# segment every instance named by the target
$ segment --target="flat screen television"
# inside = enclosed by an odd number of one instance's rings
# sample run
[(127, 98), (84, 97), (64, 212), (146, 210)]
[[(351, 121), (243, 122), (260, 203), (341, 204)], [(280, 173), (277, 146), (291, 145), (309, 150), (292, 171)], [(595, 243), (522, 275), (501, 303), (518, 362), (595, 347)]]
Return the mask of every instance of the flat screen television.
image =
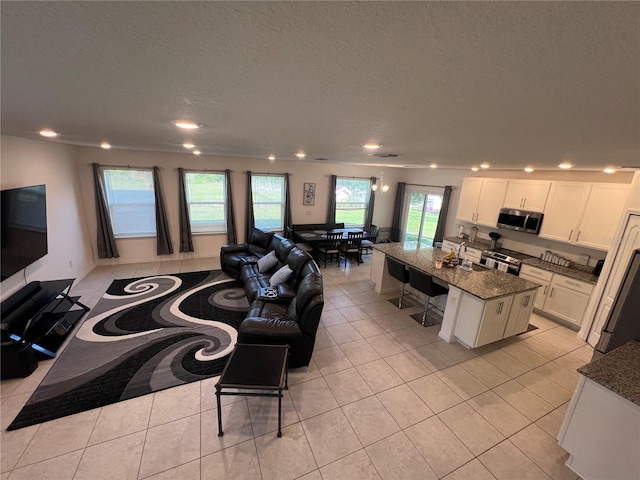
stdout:
[(30, 265), (48, 253), (47, 238), (46, 193), (46, 185), (37, 185), (32, 186), (2, 190), (0, 201), (0, 239), (1, 249), (0, 268), (2, 281)]

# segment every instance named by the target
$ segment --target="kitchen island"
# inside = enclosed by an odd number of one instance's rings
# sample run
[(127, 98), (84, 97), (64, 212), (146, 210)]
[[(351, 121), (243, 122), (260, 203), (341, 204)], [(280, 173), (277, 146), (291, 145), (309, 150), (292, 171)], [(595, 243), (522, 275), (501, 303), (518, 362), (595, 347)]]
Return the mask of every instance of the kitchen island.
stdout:
[(419, 248), (401, 243), (374, 244), (371, 278), (378, 294), (400, 289), (399, 283), (388, 274), (386, 267), (386, 255), (433, 276), (435, 282), (448, 286), (449, 290), (439, 336), (450, 344), (457, 341), (469, 348), (474, 348), (527, 331), (530, 316), (539, 284), (493, 269), (484, 269), (468, 271), (458, 267), (437, 269), (435, 263), (447, 254), (431, 247)]

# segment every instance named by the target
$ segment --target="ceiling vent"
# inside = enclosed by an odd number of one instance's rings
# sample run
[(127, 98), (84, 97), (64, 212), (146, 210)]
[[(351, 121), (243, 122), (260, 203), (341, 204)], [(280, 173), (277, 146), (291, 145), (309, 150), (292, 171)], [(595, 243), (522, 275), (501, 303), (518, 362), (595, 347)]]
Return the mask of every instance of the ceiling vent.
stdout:
[(398, 154), (388, 153), (378, 153), (373, 155), (376, 157), (381, 158), (395, 158), (399, 156)]

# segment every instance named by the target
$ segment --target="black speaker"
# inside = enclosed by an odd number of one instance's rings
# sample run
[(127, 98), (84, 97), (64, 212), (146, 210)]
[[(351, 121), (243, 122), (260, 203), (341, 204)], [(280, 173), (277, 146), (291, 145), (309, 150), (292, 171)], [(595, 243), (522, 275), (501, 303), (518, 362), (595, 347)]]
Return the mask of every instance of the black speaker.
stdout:
[(1, 350), (0, 354), (2, 358), (0, 370), (0, 378), (5, 379), (20, 377), (23, 378), (28, 376), (38, 367), (38, 361), (34, 351), (30, 342), (22, 341), (15, 341), (8, 339), (4, 339), (1, 344)]

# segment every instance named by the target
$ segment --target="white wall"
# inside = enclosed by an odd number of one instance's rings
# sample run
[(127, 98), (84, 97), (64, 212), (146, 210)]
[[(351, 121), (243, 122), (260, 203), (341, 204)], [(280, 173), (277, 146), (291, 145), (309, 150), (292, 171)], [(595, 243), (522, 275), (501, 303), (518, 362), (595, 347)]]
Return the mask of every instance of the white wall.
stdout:
[[(85, 212), (81, 206), (83, 202), (78, 180), (73, 147), (52, 142), (31, 140), (2, 135), (0, 162), (2, 175), (0, 183), (2, 189), (13, 188), (46, 183), (47, 200), (48, 254), (44, 257), (26, 268), (27, 281), (72, 278), (82, 278), (95, 267), (87, 240), (86, 231)], [(24, 271), (21, 271), (0, 283), (0, 296), (4, 298), (25, 285)]]
[[(219, 256), (220, 247), (226, 243), (226, 234), (194, 235), (194, 253), (179, 253), (178, 174), (176, 168), (195, 169), (232, 170), (232, 184), (238, 240), (243, 242), (244, 236), (246, 177), (244, 171), (292, 174), (290, 185), (293, 223), (326, 223), (330, 175), (362, 177), (380, 176), (381, 168), (330, 164), (310, 161), (275, 161), (230, 157), (196, 156), (190, 153), (164, 153), (82, 147), (76, 147), (76, 161), (88, 223), (88, 235), (96, 263), (102, 265)], [(121, 257), (117, 259), (98, 259), (95, 251), (96, 225), (92, 171), (90, 164), (94, 162), (104, 165), (112, 165), (138, 167), (151, 167), (155, 165), (161, 167), (160, 175), (163, 186), (172, 241), (174, 245), (174, 255), (156, 255), (156, 238), (117, 239), (117, 245)], [(395, 188), (402, 170), (385, 168), (384, 181), (392, 186), (386, 195), (376, 195), (373, 223), (382, 226), (390, 226), (395, 200)], [(303, 206), (303, 183), (316, 183), (315, 206)]]

